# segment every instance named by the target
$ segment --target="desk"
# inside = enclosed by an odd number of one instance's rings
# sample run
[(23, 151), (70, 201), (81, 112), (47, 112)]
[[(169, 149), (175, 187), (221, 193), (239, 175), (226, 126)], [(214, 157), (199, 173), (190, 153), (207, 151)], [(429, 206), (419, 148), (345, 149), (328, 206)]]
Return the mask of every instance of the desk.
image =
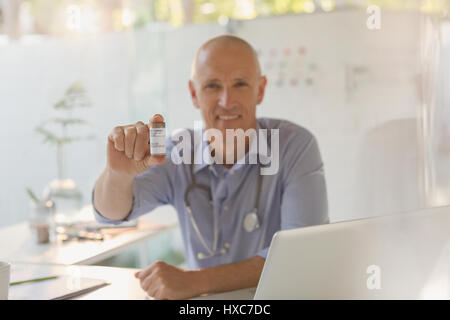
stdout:
[(256, 292), (256, 287), (254, 288), (250, 288), (237, 290), (221, 293), (214, 294), (193, 298), (190, 300), (253, 300), (253, 298)]
[[(111, 284), (86, 294), (74, 298), (74, 300), (143, 300), (147, 298), (146, 293), (141, 289), (139, 280), (134, 277), (135, 272), (140, 271), (139, 269), (124, 268), (95, 266), (69, 266), (57, 265), (12, 263), (11, 272), (11, 282), (27, 279), (31, 279), (53, 275), (67, 275), (72, 276), (75, 274), (81, 277), (99, 279), (105, 280)], [(232, 300), (230, 299), (243, 300), (252, 299), (255, 289), (244, 289), (224, 293), (201, 297), (193, 298), (193, 300)]]
[[(140, 288), (139, 280), (134, 277), (134, 273), (138, 271), (138, 269), (123, 268), (96, 266), (65, 266), (59, 265), (33, 264), (11, 263), (11, 282), (19, 280), (37, 278), (52, 275), (67, 275), (71, 276), (76, 275), (82, 277), (107, 280), (111, 284), (86, 294), (74, 298), (74, 300), (141, 300), (146, 299), (146, 293)], [(40, 299), (37, 295), (34, 299)]]
[[(17, 224), (0, 229), (0, 260), (11, 262), (21, 262), (43, 264), (60, 264), (64, 265), (83, 264), (93, 264), (115, 255), (137, 244), (158, 236), (177, 227), (178, 223), (170, 207), (162, 207), (157, 209), (153, 212), (140, 218), (138, 228), (125, 231), (108, 240), (100, 241), (72, 241), (65, 243), (55, 244), (57, 243), (38, 244), (33, 240), (31, 231), (27, 222)], [(141, 259), (145, 260), (145, 249), (141, 254)], [(149, 261), (141, 261), (142, 265), (146, 265)]]

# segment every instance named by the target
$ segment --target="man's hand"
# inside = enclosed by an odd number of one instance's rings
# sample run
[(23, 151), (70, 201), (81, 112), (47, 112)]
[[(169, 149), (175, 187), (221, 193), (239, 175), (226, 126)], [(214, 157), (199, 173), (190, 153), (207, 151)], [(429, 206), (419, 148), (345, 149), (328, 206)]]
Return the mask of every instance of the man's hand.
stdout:
[(255, 256), (248, 259), (238, 262), (201, 269), (189, 271), (173, 266), (161, 261), (157, 261), (144, 270), (139, 272), (135, 273), (135, 277), (139, 279), (142, 288), (151, 297), (158, 299), (185, 299), (205, 294), (217, 293), (236, 290), (246, 288), (256, 287), (258, 283), (264, 264), (265, 259), (259, 256)]
[[(138, 174), (143, 172), (151, 166), (165, 162), (165, 157), (150, 156), (150, 131), (149, 126), (139, 121), (133, 125), (119, 126), (112, 131), (108, 137), (107, 154), (107, 164), (97, 181), (94, 192), (94, 207), (106, 218), (119, 221), (126, 218), (132, 209), (133, 197), (133, 186), (135, 178)], [(158, 122), (163, 121), (162, 115), (154, 115), (149, 122)]]
[[(108, 137), (107, 158), (107, 168), (119, 174), (125, 174), (133, 177), (143, 172), (151, 166), (165, 162), (165, 157), (153, 157), (150, 153), (150, 139), (149, 126), (140, 121), (135, 124), (115, 127), (109, 135)], [(164, 121), (163, 116), (156, 114), (150, 120), (150, 122), (160, 122)]]
[(199, 286), (199, 282), (195, 276), (195, 271), (189, 271), (168, 264), (162, 261), (157, 261), (149, 266), (148, 268), (139, 272), (135, 273), (135, 277), (139, 279), (141, 287), (150, 297), (157, 299), (186, 299), (200, 295), (202, 290)]

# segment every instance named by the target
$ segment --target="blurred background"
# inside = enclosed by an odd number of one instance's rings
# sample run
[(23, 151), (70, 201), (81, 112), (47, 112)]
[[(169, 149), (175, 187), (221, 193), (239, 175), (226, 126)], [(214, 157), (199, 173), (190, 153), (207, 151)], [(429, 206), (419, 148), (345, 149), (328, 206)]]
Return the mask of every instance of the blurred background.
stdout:
[[(317, 137), (325, 165), (331, 222), (370, 217), (450, 204), (450, 0), (103, 0), (0, 0), (0, 117), (1, 121), (0, 194), (0, 227), (28, 220), (31, 200), (26, 190), (30, 188), (40, 198), (59, 188), (70, 190), (82, 206), (89, 206), (93, 185), (104, 166), (107, 135), (114, 126), (148, 120), (153, 113), (164, 114), (169, 133), (180, 127), (192, 127), (201, 114), (192, 106), (187, 86), (191, 62), (197, 48), (210, 37), (224, 33), (232, 33), (247, 40), (257, 51), (264, 74), (269, 78), (264, 102), (257, 108), (257, 115), (287, 119), (309, 129)], [(174, 249), (176, 255), (183, 250), (177, 230), (152, 245), (159, 257)]]

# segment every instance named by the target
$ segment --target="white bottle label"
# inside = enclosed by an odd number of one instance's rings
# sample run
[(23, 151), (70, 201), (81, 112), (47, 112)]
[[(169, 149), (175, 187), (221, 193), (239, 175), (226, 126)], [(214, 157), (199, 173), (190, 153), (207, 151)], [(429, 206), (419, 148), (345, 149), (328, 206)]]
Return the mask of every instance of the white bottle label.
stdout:
[(166, 150), (165, 141), (166, 140), (165, 133), (165, 128), (150, 128), (150, 153), (156, 155), (161, 154), (165, 154)]

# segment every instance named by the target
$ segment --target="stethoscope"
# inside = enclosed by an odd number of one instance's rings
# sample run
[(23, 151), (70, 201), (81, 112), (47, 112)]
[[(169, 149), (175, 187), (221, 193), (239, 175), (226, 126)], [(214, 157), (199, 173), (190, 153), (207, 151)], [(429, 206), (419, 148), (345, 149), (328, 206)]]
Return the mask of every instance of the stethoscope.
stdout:
[[(188, 197), (189, 193), (196, 188), (199, 188), (207, 192), (209, 197), (209, 202), (212, 207), (213, 203), (212, 194), (210, 186), (196, 183), (195, 177), (193, 171), (193, 163), (190, 166), (190, 173), (192, 182), (185, 191), (184, 200), (186, 208), (195, 231), (199, 239), (209, 254), (200, 253), (196, 254), (199, 259), (205, 259), (217, 255), (218, 228), (214, 212), (213, 211), (214, 239), (212, 248), (209, 247), (206, 242), (199, 229), (194, 217), (193, 216), (192, 211)], [(252, 232), (260, 227), (260, 220), (258, 214), (258, 207), (262, 182), (262, 174), (259, 172), (258, 177), (257, 190), (255, 198), (254, 206), (254, 210), (246, 214), (243, 223), (243, 228), (248, 232)], [(224, 254), (228, 251), (230, 244), (226, 242), (219, 253)]]

